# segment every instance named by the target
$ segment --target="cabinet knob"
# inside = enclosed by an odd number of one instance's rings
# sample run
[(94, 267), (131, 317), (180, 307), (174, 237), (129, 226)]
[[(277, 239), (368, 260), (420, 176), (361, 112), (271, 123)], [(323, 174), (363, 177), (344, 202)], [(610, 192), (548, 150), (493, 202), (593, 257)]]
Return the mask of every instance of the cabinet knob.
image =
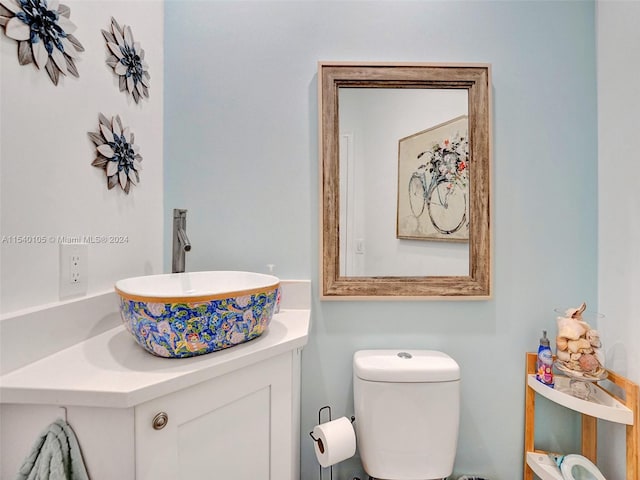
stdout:
[(160, 430), (164, 428), (167, 424), (168, 422), (168, 416), (165, 412), (161, 412), (157, 414), (156, 414), (154, 418), (153, 417), (152, 425), (155, 430)]

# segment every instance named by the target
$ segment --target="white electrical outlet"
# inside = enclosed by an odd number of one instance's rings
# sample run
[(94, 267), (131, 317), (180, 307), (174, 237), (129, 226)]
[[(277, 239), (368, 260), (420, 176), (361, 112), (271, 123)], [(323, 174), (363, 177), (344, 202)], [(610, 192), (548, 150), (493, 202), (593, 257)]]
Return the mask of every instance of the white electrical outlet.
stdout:
[(88, 244), (75, 243), (65, 244), (60, 244), (59, 255), (59, 295), (61, 299), (71, 297), (84, 295), (87, 293), (88, 279)]

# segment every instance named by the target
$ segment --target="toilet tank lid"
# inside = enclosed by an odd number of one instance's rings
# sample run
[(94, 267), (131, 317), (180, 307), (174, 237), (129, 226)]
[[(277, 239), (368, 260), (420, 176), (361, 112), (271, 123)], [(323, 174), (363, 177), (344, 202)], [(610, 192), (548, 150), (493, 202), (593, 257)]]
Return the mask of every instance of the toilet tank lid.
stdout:
[(390, 350), (364, 350), (355, 352), (353, 362), (354, 375), (363, 380), (382, 382), (443, 382), (460, 380), (460, 368), (456, 361), (443, 352), (428, 350)]

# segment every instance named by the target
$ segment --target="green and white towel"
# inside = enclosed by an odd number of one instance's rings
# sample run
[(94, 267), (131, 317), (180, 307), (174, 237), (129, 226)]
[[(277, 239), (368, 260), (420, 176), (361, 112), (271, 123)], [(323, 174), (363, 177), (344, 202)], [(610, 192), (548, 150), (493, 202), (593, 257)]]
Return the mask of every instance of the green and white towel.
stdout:
[(16, 480), (90, 480), (88, 475), (77, 439), (71, 427), (62, 419), (58, 419), (42, 432), (19, 470)]

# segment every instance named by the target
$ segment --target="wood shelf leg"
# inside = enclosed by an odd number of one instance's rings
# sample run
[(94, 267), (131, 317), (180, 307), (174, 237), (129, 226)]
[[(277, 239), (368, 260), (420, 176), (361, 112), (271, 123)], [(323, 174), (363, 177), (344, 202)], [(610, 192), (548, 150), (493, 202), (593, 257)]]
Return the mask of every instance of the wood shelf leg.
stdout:
[[(534, 444), (535, 434), (534, 428), (535, 422), (535, 391), (527, 385), (527, 375), (525, 375), (525, 421), (524, 444), (524, 471), (523, 480), (534, 480), (534, 473), (527, 463), (527, 452), (535, 450)], [(526, 374), (535, 373), (535, 368), (537, 355), (533, 354), (528, 354), (526, 358)]]
[(640, 390), (636, 384), (628, 386), (626, 402), (628, 407), (631, 408), (634, 414), (634, 424), (626, 426), (626, 442), (627, 478), (633, 480), (640, 480)]
[(592, 463), (597, 464), (597, 418), (584, 414), (582, 416), (582, 455), (589, 459)]

